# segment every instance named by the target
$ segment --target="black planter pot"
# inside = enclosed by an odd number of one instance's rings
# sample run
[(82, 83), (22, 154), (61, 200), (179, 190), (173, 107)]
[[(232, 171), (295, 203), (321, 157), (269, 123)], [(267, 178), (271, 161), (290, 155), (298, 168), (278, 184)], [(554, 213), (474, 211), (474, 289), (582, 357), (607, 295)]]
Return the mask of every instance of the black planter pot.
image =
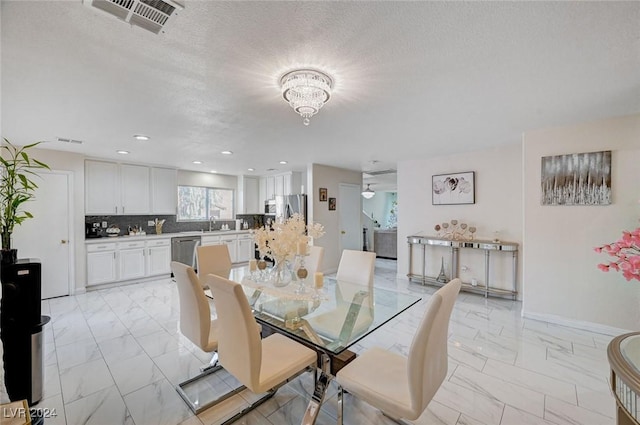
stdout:
[(6, 250), (2, 249), (4, 250), (0, 250), (0, 263), (3, 264), (12, 264), (16, 262), (17, 260), (17, 249), (12, 249)]

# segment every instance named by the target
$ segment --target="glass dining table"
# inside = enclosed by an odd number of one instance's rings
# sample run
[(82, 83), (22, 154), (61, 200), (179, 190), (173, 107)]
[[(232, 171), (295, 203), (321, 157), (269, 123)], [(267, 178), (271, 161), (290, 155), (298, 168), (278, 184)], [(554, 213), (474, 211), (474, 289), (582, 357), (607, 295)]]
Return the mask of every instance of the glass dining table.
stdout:
[[(213, 272), (218, 275), (241, 284), (253, 311), (255, 319), (263, 327), (263, 335), (276, 332), (288, 337), (318, 352), (318, 366), (316, 370), (315, 389), (302, 423), (306, 425), (314, 423), (329, 383), (338, 371), (356, 356), (349, 348), (421, 300), (418, 296), (394, 291), (373, 286), (365, 286), (324, 276), (320, 287), (316, 289), (313, 276), (296, 280), (283, 287), (275, 287), (267, 272), (255, 271), (251, 273), (247, 265)], [(210, 298), (210, 290), (204, 290)]]

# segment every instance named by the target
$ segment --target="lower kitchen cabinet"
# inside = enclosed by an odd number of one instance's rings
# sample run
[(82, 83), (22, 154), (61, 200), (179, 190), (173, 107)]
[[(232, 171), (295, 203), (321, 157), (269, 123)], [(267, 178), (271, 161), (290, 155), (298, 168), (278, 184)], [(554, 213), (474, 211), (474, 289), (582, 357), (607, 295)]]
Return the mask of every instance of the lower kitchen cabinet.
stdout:
[(170, 238), (156, 239), (142, 240), (113, 243), (87, 244), (87, 286), (134, 280), (149, 277), (166, 275), (170, 274), (171, 251)]
[(238, 236), (237, 251), (237, 263), (246, 262), (253, 258), (254, 258), (255, 252), (253, 237), (253, 235), (249, 234), (242, 234)]
[(170, 263), (171, 261), (171, 247), (169, 239), (165, 239), (161, 240), (147, 241), (147, 275), (151, 276), (171, 273)]
[(87, 285), (93, 285), (117, 281), (116, 266), (116, 251), (117, 247), (115, 243), (106, 243), (104, 244), (95, 244), (87, 246)]
[(220, 236), (220, 243), (227, 245), (232, 263), (237, 263), (238, 261), (237, 256), (238, 258), (237, 250), (238, 244), (237, 235), (233, 234), (235, 235)]
[(119, 243), (119, 276), (119, 280), (127, 280), (145, 277), (145, 241), (140, 241), (136, 242)]

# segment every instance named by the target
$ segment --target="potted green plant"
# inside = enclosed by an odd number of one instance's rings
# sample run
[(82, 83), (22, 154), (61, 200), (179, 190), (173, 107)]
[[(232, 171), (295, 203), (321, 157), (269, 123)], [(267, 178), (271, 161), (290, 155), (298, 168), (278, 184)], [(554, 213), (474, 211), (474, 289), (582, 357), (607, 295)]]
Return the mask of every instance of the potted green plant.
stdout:
[(25, 219), (32, 218), (32, 214), (23, 209), (24, 203), (34, 198), (37, 185), (32, 179), (36, 174), (34, 170), (41, 169), (50, 169), (49, 166), (29, 156), (28, 151), (39, 144), (39, 142), (20, 147), (13, 145), (4, 137), (0, 152), (1, 181), (0, 186), (0, 214), (1, 258), (2, 263), (14, 263), (17, 258), (17, 250), (11, 248), (11, 239), (15, 225), (20, 225)]

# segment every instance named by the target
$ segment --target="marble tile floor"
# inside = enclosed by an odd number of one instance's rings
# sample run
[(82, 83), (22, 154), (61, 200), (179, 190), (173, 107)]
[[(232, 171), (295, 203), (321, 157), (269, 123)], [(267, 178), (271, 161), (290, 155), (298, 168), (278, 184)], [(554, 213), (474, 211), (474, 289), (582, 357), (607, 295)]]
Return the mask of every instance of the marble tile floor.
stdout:
[[(179, 304), (176, 286), (169, 278), (156, 281), (125, 286), (43, 301), (41, 310), (53, 318), (45, 333), (45, 397), (37, 406), (56, 410), (57, 417), (47, 420), (46, 424), (212, 425), (256, 396), (246, 391), (194, 417), (175, 390), (176, 384), (196, 374), (209, 357), (184, 338), (178, 331)], [(521, 303), (460, 293), (452, 315), (449, 341), (449, 368), (447, 378), (424, 414), (414, 424), (424, 425), (607, 425), (615, 423), (615, 403), (608, 387), (609, 372), (605, 347), (613, 337), (521, 318)], [(375, 345), (406, 355), (416, 327), (422, 317), (425, 303), (437, 288), (426, 287), (397, 278), (395, 260), (377, 260), (375, 285), (421, 295), (422, 301), (353, 347), (357, 353)], [(235, 423), (275, 425), (299, 424), (313, 389), (312, 375), (305, 373), (279, 390), (275, 397)], [(394, 424), (376, 409), (346, 394), (345, 399), (345, 425)], [(336, 424), (336, 387), (332, 383), (317, 422), (321, 425)], [(223, 373), (217, 385), (229, 384), (234, 379)]]

